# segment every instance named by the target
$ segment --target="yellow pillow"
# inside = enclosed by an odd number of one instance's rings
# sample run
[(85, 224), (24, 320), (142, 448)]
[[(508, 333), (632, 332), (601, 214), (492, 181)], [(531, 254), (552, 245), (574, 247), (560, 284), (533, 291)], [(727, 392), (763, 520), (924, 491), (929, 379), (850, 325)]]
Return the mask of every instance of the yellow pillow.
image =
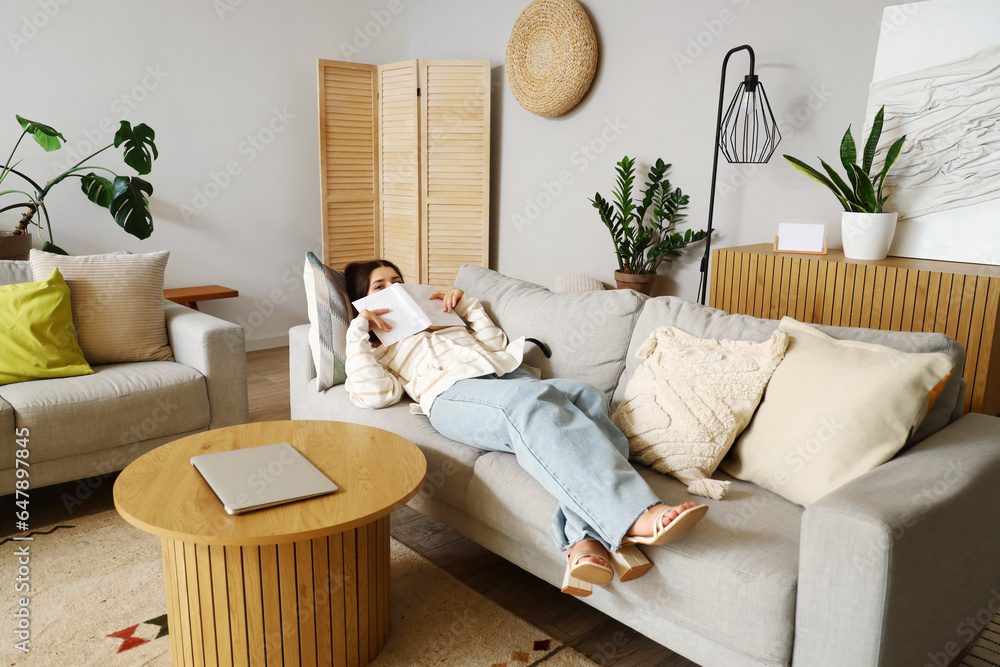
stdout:
[(79, 346), (76, 329), (73, 323), (69, 289), (58, 269), (54, 269), (45, 281), (0, 286), (0, 385), (29, 380), (83, 375), (93, 373)]
[(943, 353), (908, 353), (875, 344), (835, 339), (808, 325), (785, 316), (778, 328), (790, 338), (784, 359), (772, 375), (759, 408), (721, 468), (734, 477), (754, 483), (800, 505), (808, 506), (829, 492), (895, 457), (927, 412), (933, 393), (954, 369), (954, 361)]

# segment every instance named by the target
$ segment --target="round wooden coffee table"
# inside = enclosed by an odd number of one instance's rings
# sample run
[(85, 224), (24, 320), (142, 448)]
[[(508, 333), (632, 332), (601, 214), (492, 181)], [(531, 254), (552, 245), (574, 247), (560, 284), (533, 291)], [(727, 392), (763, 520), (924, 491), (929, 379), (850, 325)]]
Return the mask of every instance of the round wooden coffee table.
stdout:
[[(382, 649), (388, 633), (389, 514), (415, 495), (425, 475), (426, 463), (420, 450), (404, 438), (380, 429), (347, 423), (303, 420), (247, 424), (200, 433), (163, 445), (133, 462), (119, 475), (114, 487), (114, 503), (120, 515), (131, 524), (162, 539), (172, 660), (176, 665), (366, 665)], [(334, 494), (230, 516), (189, 461), (193, 455), (288, 441), (341, 488)]]

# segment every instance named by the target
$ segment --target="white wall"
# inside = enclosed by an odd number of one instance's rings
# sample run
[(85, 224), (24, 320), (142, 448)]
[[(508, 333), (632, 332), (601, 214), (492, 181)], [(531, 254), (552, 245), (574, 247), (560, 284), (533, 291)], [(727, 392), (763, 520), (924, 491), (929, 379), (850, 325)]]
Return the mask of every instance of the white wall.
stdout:
[[(672, 164), (671, 181), (690, 195), (689, 224), (700, 230), (707, 222), (715, 124), (722, 61), (728, 49), (748, 42), (756, 51), (756, 65), (784, 137), (772, 162), (755, 168), (721, 162), (715, 216), (715, 247), (774, 241), (778, 218), (824, 218), (832, 245), (839, 245), (840, 206), (827, 190), (798, 173), (780, 155), (785, 152), (818, 165), (816, 154), (837, 165), (839, 142), (848, 124), (854, 123), (856, 139), (862, 128), (882, 15), (884, 0), (699, 0), (583, 0), (599, 40), (599, 66), (592, 88), (577, 108), (558, 118), (541, 118), (522, 109), (509, 90), (503, 64), (511, 29), (528, 0), (469, 2), (465, 0), (414, 0), (410, 17), (410, 57), (490, 57), (494, 66), (493, 215), (496, 268), (504, 273), (551, 286), (556, 275), (581, 272), (611, 284), (616, 263), (610, 237), (588, 200), (597, 191), (609, 198), (614, 184), (616, 162), (625, 154), (638, 158), (643, 178), (657, 156)], [(695, 298), (698, 279), (698, 247), (675, 266), (661, 268), (657, 291)], [(730, 59), (727, 100), (749, 67), (745, 52)], [(559, 175), (571, 183), (559, 193)]]
[[(600, 43), (599, 70), (591, 90), (576, 110), (551, 120), (525, 112), (509, 92), (503, 67), (505, 47), (515, 20), (530, 0), (305, 0), (281, 3), (258, 0), (185, 0), (159, 1), (5, 0), (0, 7), (0, 64), (4, 86), (0, 128), (0, 150), (4, 159), (19, 132), (14, 113), (51, 124), (64, 133), (74, 149), (88, 138), (125, 118), (154, 127), (161, 154), (151, 175), (156, 231), (142, 243), (117, 228), (107, 213), (86, 201), (73, 183), (60, 186), (49, 199), (58, 244), (76, 254), (126, 249), (136, 252), (170, 249), (167, 287), (217, 283), (240, 289), (240, 298), (202, 304), (205, 311), (245, 325), (251, 348), (284, 343), (289, 327), (306, 320), (299, 277), (304, 252), (318, 246), (320, 228), (315, 59), (320, 57), (378, 63), (413, 58), (491, 58), (494, 68), (493, 216), (495, 269), (552, 287), (556, 275), (581, 272), (611, 283), (614, 257), (610, 238), (587, 199), (596, 191), (610, 195), (616, 162), (625, 154), (637, 156), (644, 169), (658, 156), (674, 164), (672, 179), (693, 197), (689, 220), (701, 228), (707, 213), (720, 62), (728, 48), (748, 42), (757, 50), (757, 68), (785, 132), (779, 151), (809, 159), (818, 154), (833, 161), (846, 124), (861, 126), (885, 0), (700, 0), (586, 0)], [(715, 218), (718, 246), (770, 241), (779, 217), (840, 218), (834, 197), (778, 158), (746, 178), (736, 166), (720, 164), (720, 189)], [(657, 291), (694, 297), (698, 274), (696, 251), (666, 273)], [(28, 172), (49, 178), (64, 152), (45, 155), (32, 143), (18, 151)], [(546, 205), (534, 221), (519, 230), (513, 220), (531, 213), (528, 201)], [(565, 171), (572, 182), (548, 202), (546, 188)], [(743, 76), (747, 61), (741, 53), (730, 62), (731, 83)], [(0, 214), (0, 226), (13, 228), (17, 214)], [(271, 142), (258, 151), (247, 140), (255, 136)], [(677, 64), (688, 48), (692, 62)], [(223, 177), (228, 164), (238, 174)], [(358, 38), (366, 27), (375, 37)]]
[[(300, 277), (305, 252), (318, 246), (320, 227), (316, 59), (325, 58), (380, 63), (406, 58), (410, 5), (399, 0), (302, 0), (282, 3), (257, 0), (167, 0), (139, 2), (123, 0), (5, 0), (0, 7), (0, 62), (4, 92), (0, 110), (0, 152), (5, 160), (20, 132), (15, 114), (52, 125), (66, 136), (69, 147), (76, 148), (90, 136), (102, 145), (110, 142), (121, 118), (153, 127), (160, 154), (148, 179), (156, 188), (151, 203), (156, 231), (143, 242), (119, 230), (108, 213), (85, 200), (77, 182), (60, 184), (48, 199), (56, 243), (75, 255), (119, 249), (146, 252), (168, 248), (167, 288), (216, 283), (239, 289), (239, 299), (202, 303), (202, 310), (245, 325), (251, 348), (285, 343), (289, 326), (307, 321)], [(54, 163), (67, 161), (66, 148), (47, 155), (31, 141), (17, 151), (28, 174), (45, 181), (55, 175)], [(0, 228), (12, 229), (20, 215), (10, 212), (0, 215)], [(104, 162), (120, 173), (133, 173), (115, 157)], [(6, 195), (0, 205), (16, 201)]]

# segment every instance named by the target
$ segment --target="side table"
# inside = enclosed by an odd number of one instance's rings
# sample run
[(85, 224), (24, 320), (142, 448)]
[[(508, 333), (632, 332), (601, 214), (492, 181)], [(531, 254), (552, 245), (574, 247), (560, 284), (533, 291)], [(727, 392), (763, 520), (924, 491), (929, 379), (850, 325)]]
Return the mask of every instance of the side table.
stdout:
[[(427, 470), (421, 450), (404, 438), (380, 429), (348, 423), (303, 420), (247, 424), (203, 432), (164, 445), (135, 460), (117, 477), (113, 498), (119, 514), (132, 525), (161, 537), (172, 656), (174, 665), (366, 665), (380, 652), (388, 634), (389, 566), (389, 514), (416, 494)], [(337, 493), (231, 516), (189, 462), (192, 455), (288, 441), (340, 487)], [(258, 472), (261, 484), (283, 473), (280, 459)]]
[(202, 301), (236, 297), (240, 295), (237, 290), (219, 285), (208, 285), (204, 286), (164, 289), (164, 299), (187, 306), (195, 310), (199, 310), (197, 302)]

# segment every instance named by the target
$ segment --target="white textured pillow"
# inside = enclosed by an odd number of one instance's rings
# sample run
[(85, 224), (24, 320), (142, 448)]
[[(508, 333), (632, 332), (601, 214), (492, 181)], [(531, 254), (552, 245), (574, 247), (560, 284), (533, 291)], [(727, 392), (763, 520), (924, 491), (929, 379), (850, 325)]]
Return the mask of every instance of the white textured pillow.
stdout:
[(709, 479), (736, 438), (748, 424), (769, 380), (782, 358), (787, 345), (787, 335), (778, 331), (767, 341), (760, 343), (745, 341), (700, 339), (673, 327), (658, 327), (637, 351), (636, 357), (645, 360), (629, 381), (623, 400), (612, 419), (629, 439), (631, 456), (661, 473), (669, 473), (686, 484), (691, 493), (717, 499), (724, 497), (730, 482)]
[(33, 274), (38, 276), (48, 275), (57, 267), (69, 286), (74, 323), (84, 355), (91, 365), (144, 361), (173, 360), (172, 351), (168, 343), (163, 302), (163, 280), (169, 252), (163, 251), (144, 254), (114, 254), (79, 256), (67, 256), (33, 250), (29, 254)]
[(721, 464), (723, 470), (737, 478), (754, 483), (805, 507), (843, 484), (871, 470), (893, 457), (901, 448), (954, 368), (954, 361), (943, 353), (906, 353), (879, 345), (837, 339), (786, 316), (778, 328), (789, 335), (789, 345), (784, 361), (774, 373), (753, 421), (733, 448), (731, 457)]

